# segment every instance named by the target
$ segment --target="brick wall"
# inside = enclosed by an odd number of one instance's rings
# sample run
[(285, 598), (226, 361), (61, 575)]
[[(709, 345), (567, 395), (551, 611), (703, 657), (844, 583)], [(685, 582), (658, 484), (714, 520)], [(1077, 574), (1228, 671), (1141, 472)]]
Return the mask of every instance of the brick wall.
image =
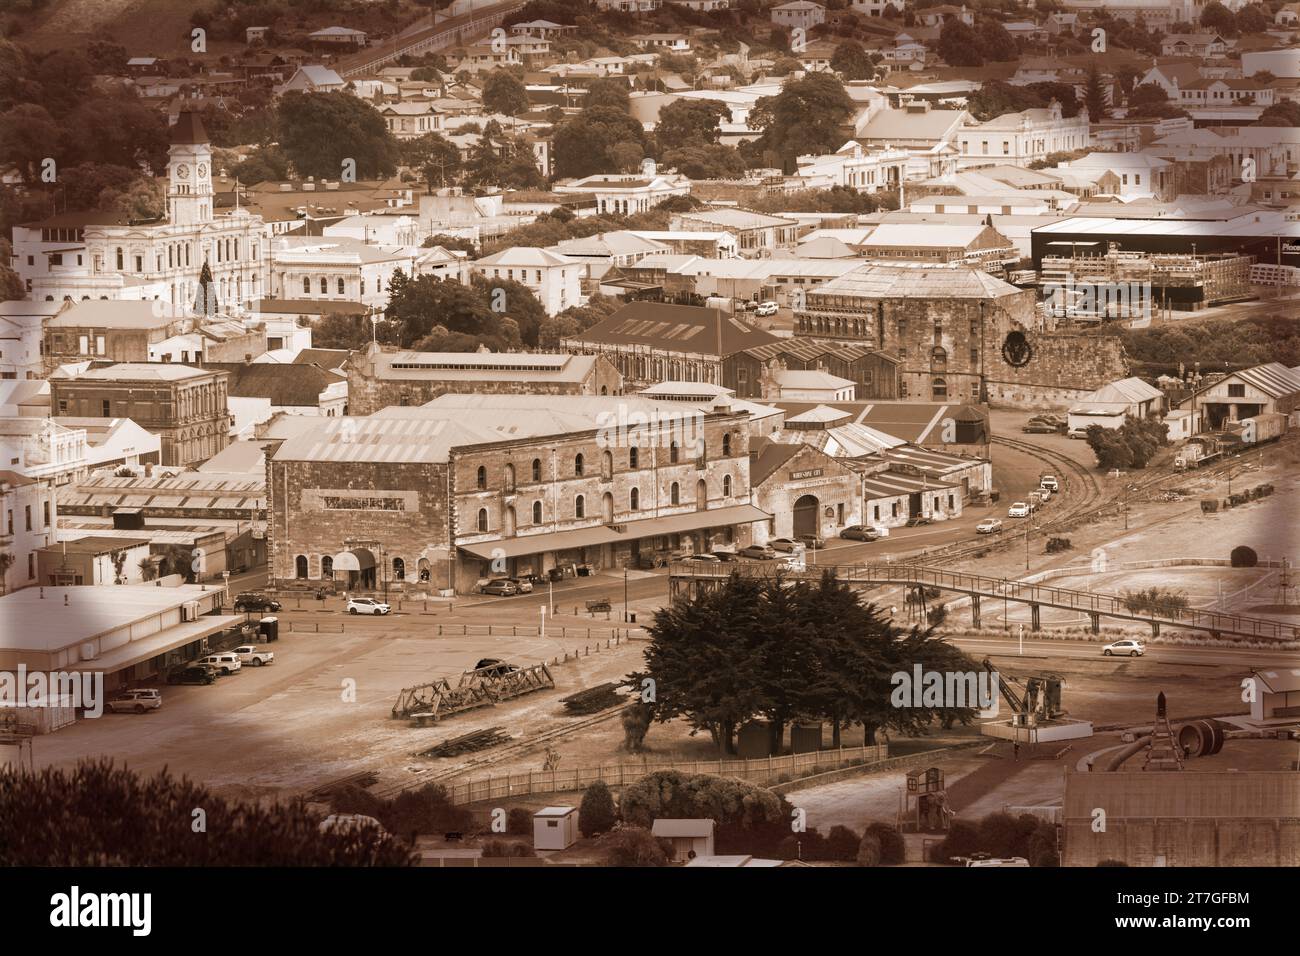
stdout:
[(1129, 375), (1127, 356), (1119, 337), (1053, 333), (1025, 332), (1031, 351), (1030, 361), (1020, 369), (1009, 365), (1002, 357), (1000, 349), (989, 357), (996, 360), (990, 367), (988, 388), (990, 405), (1031, 408), (1068, 406), (1103, 385)]

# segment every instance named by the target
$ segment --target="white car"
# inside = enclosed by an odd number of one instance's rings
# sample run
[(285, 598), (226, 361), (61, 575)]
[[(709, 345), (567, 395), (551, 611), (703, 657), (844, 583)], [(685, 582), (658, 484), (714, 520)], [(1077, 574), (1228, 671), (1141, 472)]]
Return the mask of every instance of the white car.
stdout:
[(234, 648), (233, 653), (238, 656), (242, 664), (247, 664), (258, 667), (274, 663), (275, 656), (273, 652), (260, 649), (253, 645), (245, 645)]
[(1121, 640), (1104, 646), (1102, 652), (1104, 656), (1123, 655), (1133, 656), (1134, 657), (1143, 655), (1145, 651), (1144, 645), (1140, 642), (1135, 640)]
[(150, 710), (156, 710), (161, 707), (162, 701), (160, 690), (150, 688), (145, 688), (126, 691), (116, 698), (108, 702), (108, 708), (115, 713), (129, 712), (144, 713)]
[(371, 598), (353, 598), (348, 601), (346, 609), (349, 614), (388, 615), (392, 608), (387, 604)]
[(990, 534), (1000, 531), (1002, 527), (1002, 520), (994, 518), (986, 518), (978, 523), (976, 527), (977, 533), (984, 534)]
[(779, 307), (775, 301), (764, 301), (758, 305), (755, 311), (755, 315), (761, 317), (769, 317), (777, 314)]
[(207, 656), (194, 663), (210, 665), (221, 675), (228, 675), (238, 672), (242, 667), (242, 662), (237, 654), (231, 652), (222, 652)]
[(1054, 493), (1059, 493), (1059, 483), (1057, 479), (1054, 475), (1044, 475), (1040, 477), (1040, 488), (1045, 489)]
[(1008, 510), (1008, 517), (1015, 518), (1024, 518), (1030, 516), (1030, 506), (1025, 502), (1014, 502)]

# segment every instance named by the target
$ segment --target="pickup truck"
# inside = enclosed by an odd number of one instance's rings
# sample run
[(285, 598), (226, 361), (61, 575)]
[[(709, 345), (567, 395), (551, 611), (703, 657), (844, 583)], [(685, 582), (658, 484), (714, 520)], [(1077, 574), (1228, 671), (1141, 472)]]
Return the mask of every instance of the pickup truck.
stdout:
[(258, 667), (274, 663), (275, 656), (274, 652), (262, 650), (253, 645), (243, 645), (233, 649), (232, 653), (238, 656), (241, 664)]

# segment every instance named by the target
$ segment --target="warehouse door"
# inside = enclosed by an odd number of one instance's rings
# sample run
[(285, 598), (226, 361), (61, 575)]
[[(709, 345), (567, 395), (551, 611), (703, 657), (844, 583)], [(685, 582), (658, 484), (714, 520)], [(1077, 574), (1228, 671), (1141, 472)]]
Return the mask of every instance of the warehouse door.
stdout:
[(818, 519), (819, 501), (814, 495), (805, 495), (796, 500), (793, 509), (793, 534), (796, 538), (801, 535), (818, 533)]

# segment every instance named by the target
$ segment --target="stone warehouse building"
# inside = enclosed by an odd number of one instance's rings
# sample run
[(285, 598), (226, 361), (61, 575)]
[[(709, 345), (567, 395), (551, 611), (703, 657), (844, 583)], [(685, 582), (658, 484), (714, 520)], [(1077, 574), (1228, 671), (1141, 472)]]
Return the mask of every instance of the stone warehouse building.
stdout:
[(899, 397), (941, 402), (949, 399), (978, 402), (986, 400), (986, 383), (1003, 342), (1013, 329), (1031, 327), (1034, 311), (1034, 292), (1018, 289), (976, 268), (919, 268), (867, 265), (808, 292), (804, 309), (795, 312), (796, 330), (801, 335), (882, 350), (899, 359)]
[(751, 443), (750, 454), (754, 505), (772, 516), (769, 521), (755, 525), (756, 539), (760, 544), (772, 538), (816, 534), (828, 538), (836, 536), (847, 526), (861, 523), (861, 482), (857, 473), (846, 465), (816, 448), (798, 441), (780, 442), (757, 438)]
[(902, 266), (869, 264), (806, 292), (804, 308), (795, 311), (796, 334), (821, 341), (854, 344), (882, 351), (899, 360), (899, 400), (1050, 406), (1066, 405), (1109, 381), (1129, 375), (1124, 352), (1118, 338), (1038, 331), (1034, 291), (1017, 288), (979, 269), (966, 266)]
[(226, 372), (166, 363), (124, 363), (101, 368), (93, 368), (74, 377), (51, 377), (51, 408), (57, 416), (93, 419), (130, 419), (161, 438), (161, 464), (168, 466), (193, 466), (220, 452), (228, 444), (231, 421), (228, 405)]
[(751, 524), (769, 517), (751, 504), (747, 414), (629, 397), (555, 395), (541, 402), (533, 395), (448, 394), (420, 407), (391, 407), (368, 417), (325, 420), (282, 443), (268, 464), (270, 567), (273, 582), (330, 580), (347, 589), (473, 591), (482, 580), (495, 576), (537, 574), (584, 565), (596, 570), (664, 562), (671, 552), (743, 546), (751, 542)]
[(890, 400), (897, 397), (899, 360), (886, 352), (866, 346), (793, 338), (747, 349), (727, 357), (723, 363), (723, 384), (739, 398), (764, 399), (775, 397), (764, 393), (764, 374), (775, 369), (822, 371), (854, 382), (856, 399)]
[(350, 414), (365, 416), (389, 406), (419, 406), (448, 393), (504, 392), (535, 395), (620, 395), (623, 390), (623, 377), (608, 359), (597, 355), (526, 353), (443, 353), (399, 351), (372, 345), (364, 352), (354, 353), (346, 366)]
[(629, 389), (644, 387), (661, 381), (698, 382), (736, 387), (725, 381), (727, 359), (749, 348), (777, 343), (781, 339), (723, 310), (712, 308), (636, 300), (629, 303), (593, 327), (562, 341), (561, 346), (569, 352), (605, 356), (617, 367)]

